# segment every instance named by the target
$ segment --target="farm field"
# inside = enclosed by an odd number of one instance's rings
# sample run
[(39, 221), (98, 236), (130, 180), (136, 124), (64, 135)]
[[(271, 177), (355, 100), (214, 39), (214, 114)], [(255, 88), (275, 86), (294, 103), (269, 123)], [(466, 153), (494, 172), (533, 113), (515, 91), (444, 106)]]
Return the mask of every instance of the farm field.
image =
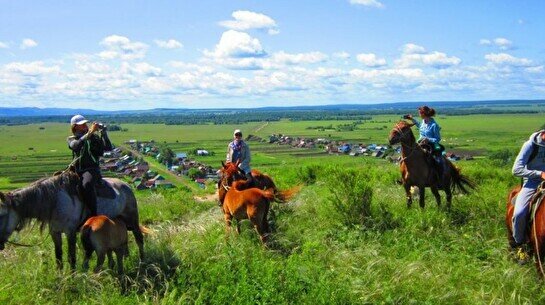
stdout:
[[(545, 291), (533, 264), (519, 266), (509, 257), (504, 220), (506, 195), (520, 181), (511, 175), (512, 158), (532, 131), (539, 129), (545, 122), (542, 114), (493, 115), (440, 116), (436, 119), (442, 127), (443, 142), (448, 151), (478, 156), (477, 160), (457, 162), (464, 174), (477, 182), (478, 188), (467, 196), (455, 195), (451, 211), (438, 208), (428, 190), (426, 208), (406, 208), (402, 187), (394, 183), (399, 177), (398, 167), (382, 159), (324, 154), (320, 149), (298, 149), (258, 142), (250, 142), (253, 167), (270, 174), (281, 189), (304, 184), (300, 193), (290, 203), (273, 205), (276, 214), (274, 234), (269, 248), (264, 248), (248, 222), (244, 222), (242, 233), (226, 235), (222, 215), (216, 202), (198, 202), (190, 189), (137, 192), (141, 221), (153, 231), (146, 238), (147, 259), (139, 265), (135, 243), (131, 235), (129, 259), (125, 262), (126, 278), (121, 282), (109, 270), (98, 274), (86, 273), (55, 270), (52, 239), (32, 225), (11, 237), (18, 241), (37, 245), (29, 248), (8, 245), (0, 254), (0, 303), (5, 304), (226, 304), (545, 304)], [(194, 158), (218, 168), (235, 128), (263, 138), (273, 134), (335, 139), (356, 143), (386, 144), (388, 133), (400, 116), (382, 115), (360, 123), (354, 131), (308, 129), (320, 126), (350, 124), (354, 121), (300, 121), (258, 122), (239, 125), (177, 125), (121, 124), (129, 131), (109, 133), (113, 143), (119, 144), (130, 139), (152, 140), (182, 153), (200, 147), (212, 152), (213, 156)], [(24, 186), (32, 181), (64, 168), (72, 158), (64, 140), (69, 133), (68, 124), (45, 123), (17, 126), (0, 126), (0, 190), (5, 191)], [(357, 197), (363, 189), (370, 193), (371, 215), (360, 222), (349, 222), (351, 210), (339, 210), (338, 202)], [(78, 266), (82, 261), (82, 250), (78, 246)]]

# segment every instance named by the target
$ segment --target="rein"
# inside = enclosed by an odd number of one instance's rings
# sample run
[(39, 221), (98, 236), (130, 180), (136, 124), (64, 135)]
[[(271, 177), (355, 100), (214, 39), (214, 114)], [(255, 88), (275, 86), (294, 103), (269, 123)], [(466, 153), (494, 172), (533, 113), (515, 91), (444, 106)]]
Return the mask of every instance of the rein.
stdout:
[[(400, 164), (410, 157), (414, 152), (415, 151), (417, 146), (416, 141), (414, 144), (416, 145), (410, 146), (400, 141), (402, 146), (402, 147), (406, 147), (409, 149), (411, 149), (411, 152), (400, 160), (399, 162)], [(406, 131), (405, 133), (401, 128), (397, 127), (395, 127), (395, 130), (400, 134), (400, 138), (404, 139), (406, 135)]]

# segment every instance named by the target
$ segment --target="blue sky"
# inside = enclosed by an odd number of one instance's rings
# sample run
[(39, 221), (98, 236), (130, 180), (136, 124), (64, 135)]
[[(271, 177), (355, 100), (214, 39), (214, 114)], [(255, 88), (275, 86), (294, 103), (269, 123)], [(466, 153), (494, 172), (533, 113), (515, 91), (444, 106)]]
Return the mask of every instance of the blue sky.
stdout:
[(145, 109), (159, 107), (191, 108), (272, 106), (411, 101), (508, 99), (545, 99), (545, 4), (541, 1), (398, 1), (389, 0), (251, 1), (0, 1), (0, 107), (81, 107), (97, 109)]

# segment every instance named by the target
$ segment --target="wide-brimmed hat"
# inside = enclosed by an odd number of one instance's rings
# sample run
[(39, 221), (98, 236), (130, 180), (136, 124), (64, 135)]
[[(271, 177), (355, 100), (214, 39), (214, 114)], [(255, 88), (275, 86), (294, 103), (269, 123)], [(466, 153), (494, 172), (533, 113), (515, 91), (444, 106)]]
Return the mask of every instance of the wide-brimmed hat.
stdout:
[(234, 129), (233, 135), (236, 136), (237, 134), (241, 134), (242, 136), (242, 133), (240, 129), (236, 129), (235, 131)]
[(78, 115), (73, 116), (70, 121), (71, 125), (80, 125), (84, 124), (88, 122), (83, 116), (78, 114)]

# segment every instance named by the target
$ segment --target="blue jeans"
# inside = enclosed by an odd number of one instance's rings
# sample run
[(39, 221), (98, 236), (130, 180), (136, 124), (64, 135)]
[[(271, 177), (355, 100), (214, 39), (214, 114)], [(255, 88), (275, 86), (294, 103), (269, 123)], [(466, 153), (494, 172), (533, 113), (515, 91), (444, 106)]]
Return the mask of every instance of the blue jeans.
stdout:
[(527, 242), (528, 223), (530, 210), (529, 211), (530, 202), (537, 189), (539, 182), (527, 181), (523, 186), (521, 190), (518, 194), (515, 203), (515, 207), (513, 217), (513, 238), (517, 244), (522, 244)]

